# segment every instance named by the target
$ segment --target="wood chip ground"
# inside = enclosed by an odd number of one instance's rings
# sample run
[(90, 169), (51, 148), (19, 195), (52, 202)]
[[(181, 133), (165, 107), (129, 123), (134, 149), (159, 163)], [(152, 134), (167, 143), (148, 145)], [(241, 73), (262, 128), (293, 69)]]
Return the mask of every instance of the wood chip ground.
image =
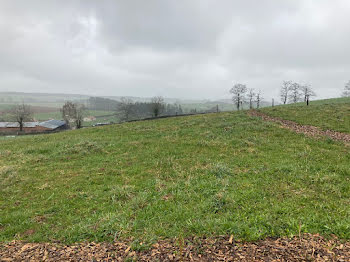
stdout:
[(63, 245), (56, 243), (28, 243), (17, 241), (5, 244), (0, 244), (0, 261), (346, 261), (350, 261), (350, 242), (344, 242), (334, 238), (326, 239), (318, 235), (306, 234), (300, 237), (271, 239), (245, 243), (237, 241), (231, 236), (211, 238), (190, 238), (183, 240), (176, 239), (160, 241), (150, 247), (143, 250), (133, 250), (130, 242), (98, 243), (81, 243), (73, 245)]

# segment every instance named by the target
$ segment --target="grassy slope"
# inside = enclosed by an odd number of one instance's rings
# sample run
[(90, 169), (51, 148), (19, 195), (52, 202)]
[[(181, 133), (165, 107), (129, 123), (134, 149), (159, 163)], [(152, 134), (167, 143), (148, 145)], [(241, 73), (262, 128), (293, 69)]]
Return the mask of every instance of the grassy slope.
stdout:
[(293, 104), (275, 107), (273, 108), (265, 108), (261, 110), (269, 114), (269, 115), (278, 117), (289, 120), (295, 121), (301, 124), (312, 125), (320, 127), (325, 130), (330, 129), (342, 132), (350, 133), (350, 98), (340, 98), (336, 99), (319, 100), (312, 102), (308, 107), (303, 103)]
[(20, 137), (0, 140), (0, 242), (18, 238), (33, 241), (61, 240), (67, 243), (86, 240), (98, 241), (132, 237), (139, 240), (148, 241), (163, 237), (171, 237), (192, 235), (233, 234), (238, 238), (249, 240), (271, 236), (298, 234), (299, 226), (302, 232), (316, 232), (324, 234), (336, 234), (342, 238), (350, 239), (350, 156), (349, 148), (340, 143), (327, 140), (314, 140), (281, 128), (271, 123), (248, 117), (244, 111), (165, 119), (70, 131), (56, 134)]

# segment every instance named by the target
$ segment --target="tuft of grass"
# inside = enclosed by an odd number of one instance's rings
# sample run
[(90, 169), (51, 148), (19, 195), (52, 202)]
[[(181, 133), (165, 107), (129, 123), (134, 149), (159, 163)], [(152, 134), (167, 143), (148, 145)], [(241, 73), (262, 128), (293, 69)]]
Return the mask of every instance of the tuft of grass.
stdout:
[(159, 238), (184, 238), (195, 235), (205, 236), (228, 234), (244, 240), (253, 240), (269, 237), (298, 235), (300, 231), (327, 235), (334, 234), (343, 239), (350, 239), (350, 149), (341, 143), (312, 139), (249, 116), (244, 112), (201, 115), (132, 123), (69, 131), (55, 134), (17, 137), (13, 139), (0, 140), (0, 241), (19, 239), (30, 241), (60, 241), (66, 243), (81, 241), (111, 241), (115, 239), (133, 239), (135, 249), (140, 249)]

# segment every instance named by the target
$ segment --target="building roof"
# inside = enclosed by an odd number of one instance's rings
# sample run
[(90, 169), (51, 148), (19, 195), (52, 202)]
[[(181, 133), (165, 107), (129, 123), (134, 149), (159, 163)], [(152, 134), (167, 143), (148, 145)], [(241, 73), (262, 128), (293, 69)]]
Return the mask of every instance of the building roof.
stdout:
[(38, 124), (40, 126), (51, 129), (56, 129), (65, 125), (66, 124), (65, 121), (59, 120), (47, 120), (49, 121), (42, 122)]
[[(17, 122), (0, 122), (0, 127), (3, 128), (19, 128), (19, 123)], [(24, 122), (23, 125), (23, 127), (28, 128), (33, 128), (37, 126), (38, 126), (39, 122)]]
[(6, 125), (10, 122), (0, 122), (0, 128), (4, 128), (8, 126)]
[[(25, 122), (24, 125), (24, 127), (30, 128), (34, 128), (34, 127), (38, 126), (39, 122)], [(19, 125), (17, 122), (18, 126), (19, 128)]]
[[(42, 123), (36, 122), (25, 122), (23, 123), (23, 127), (28, 128), (34, 128), (38, 126), (44, 127), (50, 129), (56, 129), (66, 124), (65, 121), (57, 120), (47, 120), (49, 121), (41, 122)], [(19, 128), (19, 123), (17, 122), (0, 122), (0, 128)]]

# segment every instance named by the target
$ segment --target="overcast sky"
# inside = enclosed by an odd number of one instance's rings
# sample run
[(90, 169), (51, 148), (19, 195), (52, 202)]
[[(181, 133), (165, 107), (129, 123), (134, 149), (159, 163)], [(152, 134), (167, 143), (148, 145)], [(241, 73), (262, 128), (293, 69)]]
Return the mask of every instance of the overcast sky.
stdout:
[(78, 93), (92, 95), (107, 95), (148, 97), (158, 95), (167, 97), (209, 99), (229, 98), (228, 91), (234, 83), (239, 82), (263, 92), (265, 98), (277, 97), (281, 82), (288, 79), (311, 84), (320, 98), (339, 96), (350, 75), (350, 0), (344, 0), (171, 0), (71, 1), (0, 0), (0, 91)]

